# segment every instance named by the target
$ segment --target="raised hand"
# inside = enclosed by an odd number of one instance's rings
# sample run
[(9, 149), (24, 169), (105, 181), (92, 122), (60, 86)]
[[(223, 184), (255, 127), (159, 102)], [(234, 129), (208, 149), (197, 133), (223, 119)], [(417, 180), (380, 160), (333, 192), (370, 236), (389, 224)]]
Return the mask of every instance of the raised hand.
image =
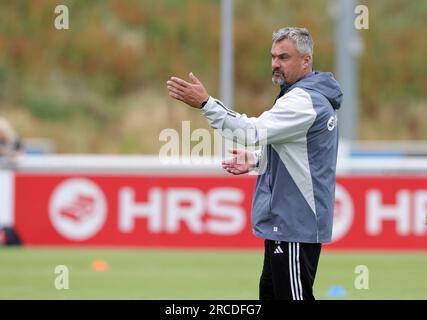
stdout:
[(167, 85), (168, 93), (171, 97), (175, 99), (183, 102), (194, 108), (200, 109), (202, 107), (202, 103), (208, 99), (209, 95), (203, 85), (197, 77), (190, 71), (189, 77), (191, 82), (188, 82), (182, 79), (176, 77), (172, 77), (167, 81)]

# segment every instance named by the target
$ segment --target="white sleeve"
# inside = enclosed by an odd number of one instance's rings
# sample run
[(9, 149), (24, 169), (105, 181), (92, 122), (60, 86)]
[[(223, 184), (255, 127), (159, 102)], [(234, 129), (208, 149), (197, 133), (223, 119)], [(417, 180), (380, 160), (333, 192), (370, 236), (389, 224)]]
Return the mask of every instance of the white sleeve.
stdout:
[(253, 145), (261, 145), (283, 143), (297, 140), (306, 136), (307, 132), (316, 118), (316, 114), (309, 94), (300, 88), (295, 88), (279, 98), (271, 109), (262, 113), (258, 118), (254, 117), (249, 118), (244, 114), (240, 114), (225, 107), (222, 102), (211, 97), (201, 110), (203, 114), (214, 129), (218, 129), (223, 136), (236, 141), (241, 144), (248, 146)]

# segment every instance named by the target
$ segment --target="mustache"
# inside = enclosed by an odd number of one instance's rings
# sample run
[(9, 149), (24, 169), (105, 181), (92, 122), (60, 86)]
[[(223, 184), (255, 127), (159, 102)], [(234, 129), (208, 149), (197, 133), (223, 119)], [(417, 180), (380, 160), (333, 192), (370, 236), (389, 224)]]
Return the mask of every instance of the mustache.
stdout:
[(279, 72), (283, 74), (284, 74), (284, 70), (283, 70), (280, 68), (273, 68), (272, 70), (272, 74), (276, 73), (274, 72)]

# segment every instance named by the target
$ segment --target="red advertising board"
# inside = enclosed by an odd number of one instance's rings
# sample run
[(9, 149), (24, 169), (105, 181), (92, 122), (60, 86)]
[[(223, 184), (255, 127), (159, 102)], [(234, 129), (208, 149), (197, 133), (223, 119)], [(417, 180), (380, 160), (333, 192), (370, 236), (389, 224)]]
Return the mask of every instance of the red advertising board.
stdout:
[[(15, 227), (25, 244), (32, 245), (126, 246), (163, 247), (260, 248), (263, 240), (253, 237), (250, 222), (250, 207), (255, 180), (254, 176), (235, 177), (213, 176), (111, 175), (59, 175), (17, 173), (15, 177), (14, 189)], [(427, 177), (338, 177), (334, 222), (334, 241), (326, 247), (333, 249), (370, 249), (427, 250), (427, 228), (426, 224), (427, 204)]]

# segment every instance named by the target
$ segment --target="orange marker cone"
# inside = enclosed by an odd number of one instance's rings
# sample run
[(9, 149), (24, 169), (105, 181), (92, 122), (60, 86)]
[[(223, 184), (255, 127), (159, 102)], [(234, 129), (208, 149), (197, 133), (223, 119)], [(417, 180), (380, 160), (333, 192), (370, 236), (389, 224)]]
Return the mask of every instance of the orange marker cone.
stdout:
[(99, 259), (92, 261), (92, 269), (97, 272), (102, 272), (107, 270), (108, 268), (108, 264), (105, 260)]

